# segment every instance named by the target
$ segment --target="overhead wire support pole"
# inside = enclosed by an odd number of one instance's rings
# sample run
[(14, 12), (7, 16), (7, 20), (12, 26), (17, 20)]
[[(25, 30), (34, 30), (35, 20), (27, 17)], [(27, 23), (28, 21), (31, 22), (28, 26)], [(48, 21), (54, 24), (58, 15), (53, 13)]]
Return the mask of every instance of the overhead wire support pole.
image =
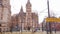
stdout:
[(47, 4), (48, 12), (48, 16), (50, 19), (50, 15), (49, 6), (49, 0), (47, 0)]
[[(48, 12), (48, 18), (50, 18), (50, 14), (49, 7), (49, 0), (47, 0), (47, 4)], [(50, 33), (51, 34), (51, 27), (51, 23), (49, 21), (49, 25), (48, 29), (49, 27), (48, 31), (49, 29), (49, 33), (48, 32), (47, 30), (47, 34), (48, 34), (49, 34)]]

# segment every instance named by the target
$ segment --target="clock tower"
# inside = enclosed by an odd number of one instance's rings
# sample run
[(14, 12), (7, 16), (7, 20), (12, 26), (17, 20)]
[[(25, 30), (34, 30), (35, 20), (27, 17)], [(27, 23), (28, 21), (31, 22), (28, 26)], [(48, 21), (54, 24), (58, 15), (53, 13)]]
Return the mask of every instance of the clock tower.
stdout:
[(30, 0), (28, 0), (27, 4), (26, 5), (26, 25), (27, 29), (30, 29), (32, 25), (31, 26), (32, 22), (32, 17), (31, 6)]

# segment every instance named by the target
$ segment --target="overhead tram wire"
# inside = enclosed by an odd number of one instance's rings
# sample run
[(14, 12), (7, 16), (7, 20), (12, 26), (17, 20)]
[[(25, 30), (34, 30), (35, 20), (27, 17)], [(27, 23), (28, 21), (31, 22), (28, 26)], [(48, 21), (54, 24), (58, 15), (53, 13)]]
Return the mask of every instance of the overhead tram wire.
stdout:
[[(47, 12), (43, 12), (47, 10), (47, 9), (47, 8), (40, 11), (37, 12), (39, 12), (38, 16), (39, 15), (42, 13), (49, 13)], [(34, 9), (33, 11), (35, 11)]]
[[(38, 15), (40, 15), (42, 13), (47, 13), (49, 12), (45, 12), (43, 11), (47, 10), (47, 7), (45, 10), (44, 8), (41, 12), (40, 10)], [(43, 26), (43, 24), (41, 25)], [(42, 27), (42, 28), (43, 28), (44, 27)], [(43, 29), (42, 30), (43, 32)]]
[[(48, 8), (44, 9), (41, 11), (40, 10), (38, 15), (40, 15), (42, 13), (49, 13), (44, 11), (48, 10), (46, 9)], [(43, 32), (43, 28), (42, 26), (42, 30)], [(43, 27), (43, 22), (42, 25)]]
[(41, 11), (39, 12), (42, 13), (46, 13), (43, 11), (48, 10), (46, 9), (48, 8), (44, 9)]

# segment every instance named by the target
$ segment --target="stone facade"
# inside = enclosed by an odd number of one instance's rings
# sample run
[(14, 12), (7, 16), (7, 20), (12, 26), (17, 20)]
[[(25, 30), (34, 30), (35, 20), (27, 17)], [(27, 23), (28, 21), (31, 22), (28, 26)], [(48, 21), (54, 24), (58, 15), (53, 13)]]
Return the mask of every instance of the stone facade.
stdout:
[(7, 31), (9, 30), (9, 28), (8, 24), (10, 23), (11, 17), (10, 5), (10, 0), (0, 0), (0, 32)]

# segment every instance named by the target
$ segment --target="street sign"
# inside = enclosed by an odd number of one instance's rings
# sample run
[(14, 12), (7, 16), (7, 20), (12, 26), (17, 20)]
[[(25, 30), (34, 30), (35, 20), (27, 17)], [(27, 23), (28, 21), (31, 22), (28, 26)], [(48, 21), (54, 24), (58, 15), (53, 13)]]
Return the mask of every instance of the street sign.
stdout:
[(60, 18), (46, 18), (46, 22), (60, 22)]

